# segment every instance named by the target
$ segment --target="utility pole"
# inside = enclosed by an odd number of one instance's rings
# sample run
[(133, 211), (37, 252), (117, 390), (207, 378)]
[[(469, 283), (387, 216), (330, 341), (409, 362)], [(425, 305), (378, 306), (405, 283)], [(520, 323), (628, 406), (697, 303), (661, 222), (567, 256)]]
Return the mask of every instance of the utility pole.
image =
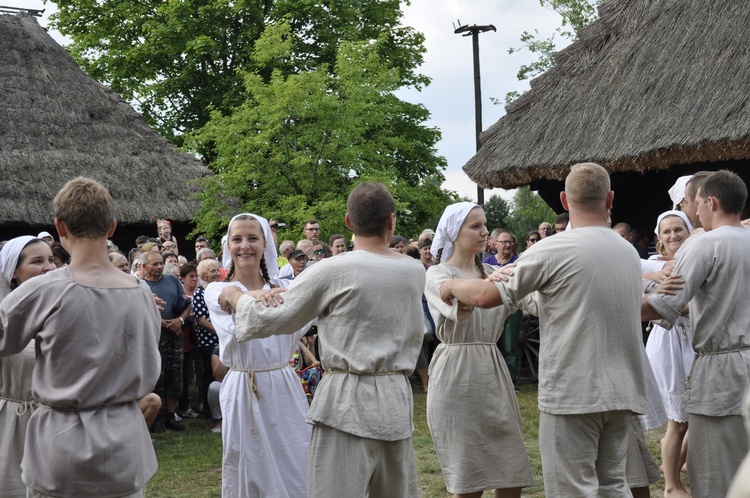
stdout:
[[(475, 103), (475, 131), (476, 151), (478, 152), (481, 147), (480, 136), (482, 129), (482, 114), (481, 91), (481, 77), (479, 53), (479, 34), (488, 31), (496, 31), (495, 25), (486, 25), (482, 26), (476, 25), (470, 26), (461, 24), (459, 19), (458, 22), (459, 28), (454, 27), (454, 33), (465, 36), (472, 36), (473, 54), (474, 85)], [(484, 190), (477, 184), (477, 202), (480, 206), (484, 204)]]

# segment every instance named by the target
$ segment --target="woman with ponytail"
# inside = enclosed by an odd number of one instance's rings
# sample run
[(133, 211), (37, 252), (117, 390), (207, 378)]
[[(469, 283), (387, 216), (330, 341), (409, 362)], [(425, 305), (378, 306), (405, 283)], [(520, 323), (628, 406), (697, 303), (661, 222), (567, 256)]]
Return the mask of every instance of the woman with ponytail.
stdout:
[(441, 342), (434, 354), (430, 367), (430, 386), (427, 397), (427, 418), (448, 491), (459, 497), (480, 497), (485, 490), (494, 489), (494, 498), (520, 497), (522, 487), (533, 485), (530, 463), (523, 443), (520, 416), (513, 385), (506, 365), (496, 345), (502, 333), (507, 311), (505, 305), (488, 309), (472, 309), (455, 300), (450, 306), (440, 298), (440, 286), (449, 279), (484, 279), (497, 268), (482, 264), (481, 259), (488, 233), (484, 210), (474, 203), (461, 202), (447, 207), (441, 217), (431, 250), (438, 263), (428, 268), (425, 294)]
[(307, 451), (311, 428), (305, 421), (308, 405), (302, 385), (289, 362), (308, 326), (292, 334), (278, 335), (240, 343), (236, 340), (234, 317), (221, 310), (218, 303), (219, 293), (228, 286), (235, 286), (244, 291), (262, 291), (285, 286), (284, 281), (275, 278), (278, 273), (276, 250), (267, 220), (254, 214), (239, 214), (230, 221), (222, 261), (228, 272), (226, 280), (209, 284), (204, 293), (212, 323), (219, 339), (220, 361), (230, 369), (222, 383), (220, 397), (223, 421), (222, 497), (306, 497)]

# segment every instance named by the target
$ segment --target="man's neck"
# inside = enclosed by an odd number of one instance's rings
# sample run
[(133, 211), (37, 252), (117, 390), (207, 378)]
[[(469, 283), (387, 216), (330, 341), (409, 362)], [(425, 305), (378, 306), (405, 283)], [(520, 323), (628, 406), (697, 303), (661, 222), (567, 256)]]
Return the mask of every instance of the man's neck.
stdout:
[(711, 230), (726, 226), (742, 227), (740, 214), (733, 214), (725, 213), (721, 211), (717, 211), (713, 214), (711, 226), (712, 226)]
[(511, 254), (507, 256), (500, 254), (496, 255), (496, 259), (499, 264), (506, 264), (513, 258), (514, 254), (515, 253), (511, 253)]
[(159, 282), (163, 277), (163, 275), (162, 275), (158, 277), (160, 278), (155, 278), (151, 276), (145, 276), (144, 279), (145, 281), (152, 282)]
[(378, 254), (389, 255), (395, 255), (399, 254), (388, 247), (389, 238), (382, 236), (369, 236), (355, 235), (354, 250), (357, 251), (364, 251)]

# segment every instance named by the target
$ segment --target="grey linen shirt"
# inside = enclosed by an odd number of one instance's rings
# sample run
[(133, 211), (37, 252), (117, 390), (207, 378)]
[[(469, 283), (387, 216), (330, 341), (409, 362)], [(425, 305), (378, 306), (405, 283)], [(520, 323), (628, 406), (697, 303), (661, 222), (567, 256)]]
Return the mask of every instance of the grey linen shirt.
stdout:
[(298, 276), (283, 295), (284, 303), (277, 307), (266, 307), (249, 296), (242, 296), (238, 303), (235, 318), (236, 338), (240, 341), (277, 334), (292, 333), (317, 316), (321, 346), (321, 361), (325, 372), (307, 416), (308, 423), (320, 423), (344, 432), (367, 438), (391, 441), (402, 440), (411, 437), (413, 414), (412, 390), (407, 377), (414, 370), (423, 337), (423, 311), (421, 300), (425, 282), (425, 272), (420, 262), (406, 256), (386, 256), (363, 251), (355, 251), (316, 263)]
[(673, 273), (681, 276), (685, 282), (682, 290), (673, 296), (655, 295), (648, 299), (649, 304), (673, 326), (678, 319), (681, 311), (689, 302), (693, 334), (693, 345), (696, 355), (686, 393), (688, 413), (710, 416), (741, 415), (743, 394), (750, 382), (750, 306), (747, 301), (750, 296), (750, 230), (742, 227), (725, 226), (689, 237), (676, 254)]
[(508, 282), (499, 282), (497, 286), (505, 303), (516, 303), (534, 291), (538, 291), (540, 331), (539, 384), (538, 394), (539, 410), (554, 415), (581, 414), (620, 410), (628, 410), (641, 414), (645, 412), (646, 400), (645, 367), (640, 325), (641, 287), (641, 265), (636, 249), (608, 227), (584, 227), (563, 232), (543, 239), (524, 252), (517, 261), (515, 273)]

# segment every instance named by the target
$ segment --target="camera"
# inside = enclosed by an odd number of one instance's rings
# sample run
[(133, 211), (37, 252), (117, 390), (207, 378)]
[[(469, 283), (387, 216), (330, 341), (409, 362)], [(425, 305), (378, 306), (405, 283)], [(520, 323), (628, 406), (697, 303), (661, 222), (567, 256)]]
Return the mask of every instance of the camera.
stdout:
[(274, 221), (271, 225), (270, 223), (270, 228), (275, 229), (286, 227), (286, 223)]

